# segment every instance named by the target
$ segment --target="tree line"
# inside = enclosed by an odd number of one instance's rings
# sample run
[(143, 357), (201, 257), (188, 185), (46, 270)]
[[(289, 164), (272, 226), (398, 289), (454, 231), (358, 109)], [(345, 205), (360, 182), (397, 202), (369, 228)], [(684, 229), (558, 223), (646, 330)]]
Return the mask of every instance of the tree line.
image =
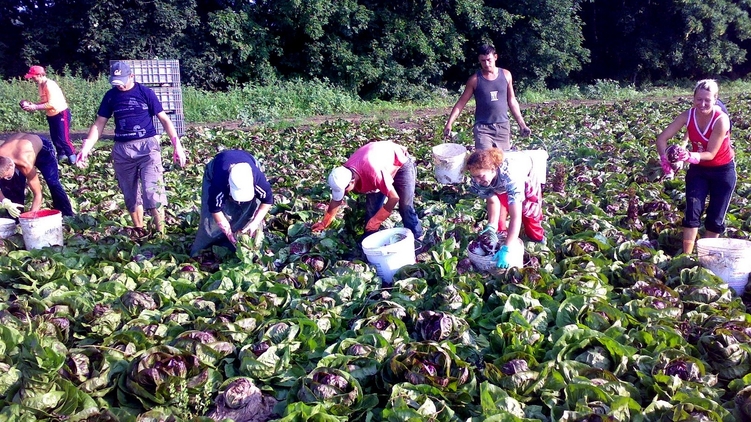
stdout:
[(110, 59), (180, 59), (183, 82), (208, 91), (249, 84), (268, 85), (280, 80), (299, 78), (326, 81), (370, 99), (416, 99), (440, 89), (458, 89), (477, 67), (477, 48), (485, 42), (496, 46), (500, 66), (511, 70), (518, 87), (551, 88), (606, 79), (643, 85), (671, 79), (717, 77), (740, 78), (751, 72), (746, 53), (751, 47), (751, 0), (401, 0), (393, 1), (347, 0), (0, 0), (0, 74), (5, 79), (23, 76), (29, 65), (37, 64), (90, 79), (106, 72)]

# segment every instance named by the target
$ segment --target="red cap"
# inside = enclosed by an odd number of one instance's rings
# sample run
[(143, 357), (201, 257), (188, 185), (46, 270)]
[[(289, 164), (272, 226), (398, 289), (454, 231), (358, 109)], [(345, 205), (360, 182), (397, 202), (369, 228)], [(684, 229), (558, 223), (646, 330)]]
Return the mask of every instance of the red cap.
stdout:
[(29, 70), (25, 76), (26, 80), (34, 76), (44, 75), (46, 74), (45, 69), (41, 66), (31, 66)]

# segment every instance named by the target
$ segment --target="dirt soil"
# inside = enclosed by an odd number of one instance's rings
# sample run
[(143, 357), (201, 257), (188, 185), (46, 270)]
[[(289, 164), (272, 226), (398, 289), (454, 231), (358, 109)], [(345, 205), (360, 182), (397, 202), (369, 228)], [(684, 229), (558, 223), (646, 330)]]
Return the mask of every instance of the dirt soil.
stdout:
[[(438, 116), (448, 117), (451, 108), (427, 108), (419, 110), (404, 111), (380, 112), (374, 115), (344, 114), (326, 115), (287, 119), (282, 120), (296, 125), (301, 128), (319, 125), (326, 122), (340, 119), (355, 123), (359, 123), (364, 121), (379, 120), (386, 122), (391, 127), (402, 130), (416, 129), (418, 125), (417, 120)], [(187, 124), (188, 127), (221, 127), (232, 130), (246, 130), (247, 126), (242, 126), (241, 121), (227, 121), (219, 123)], [(572, 107), (612, 102), (614, 101), (590, 100), (569, 100), (564, 102)], [(74, 142), (84, 139), (87, 134), (87, 129), (71, 131), (71, 136)], [(115, 132), (110, 123), (105, 129), (100, 139), (112, 139)], [(538, 104), (522, 104), (520, 109), (550, 105), (558, 102), (546, 102)], [(43, 136), (49, 136), (48, 132), (38, 131), (30, 132)], [(463, 113), (474, 113), (473, 107), (466, 107)]]

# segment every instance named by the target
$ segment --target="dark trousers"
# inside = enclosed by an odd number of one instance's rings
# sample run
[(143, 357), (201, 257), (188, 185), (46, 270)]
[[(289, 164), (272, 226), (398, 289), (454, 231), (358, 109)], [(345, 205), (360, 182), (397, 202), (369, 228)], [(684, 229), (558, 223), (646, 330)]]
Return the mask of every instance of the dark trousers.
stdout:
[(704, 225), (706, 230), (722, 234), (725, 230), (725, 219), (731, 197), (735, 188), (737, 178), (735, 163), (731, 162), (725, 165), (714, 167), (691, 165), (686, 174), (686, 208), (682, 227), (695, 228), (700, 227), (700, 218), (704, 210), (706, 199), (709, 198)]
[(76, 153), (75, 148), (70, 138), (70, 128), (71, 116), (70, 109), (66, 109), (54, 116), (47, 116), (47, 119), (50, 131), (51, 140), (58, 155), (70, 156)]
[[(0, 179), (0, 188), (2, 191), (3, 195), (14, 203), (19, 204), (24, 204), (25, 198), (26, 177), (17, 169), (16, 169), (12, 178), (8, 180), (4, 179)], [(11, 218), (4, 209), (1, 214), (7, 218)]]
[[(398, 210), (402, 219), (405, 228), (409, 229), (413, 234), (416, 239), (422, 236), (423, 230), (414, 207), (414, 200), (416, 180), (416, 167), (413, 160), (411, 159), (396, 172), (393, 185), (399, 199)], [(387, 196), (381, 192), (366, 194), (366, 224), (382, 207)], [(365, 237), (375, 232), (365, 232)]]
[(53, 208), (59, 210), (65, 216), (70, 216), (74, 215), (70, 201), (60, 181), (57, 157), (55, 152), (55, 148), (49, 139), (41, 137), (43, 146), (36, 158), (35, 165), (43, 177), (50, 191), (53, 204)]

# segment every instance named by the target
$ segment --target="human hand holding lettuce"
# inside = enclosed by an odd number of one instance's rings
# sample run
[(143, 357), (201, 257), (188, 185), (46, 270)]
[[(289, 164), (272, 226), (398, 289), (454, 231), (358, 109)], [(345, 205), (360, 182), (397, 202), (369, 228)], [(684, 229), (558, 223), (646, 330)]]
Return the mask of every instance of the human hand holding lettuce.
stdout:
[(0, 207), (6, 210), (11, 217), (16, 218), (20, 216), (21, 212), (19, 208), (22, 210), (25, 206), (22, 204), (13, 203), (9, 198), (4, 198), (0, 203)]

